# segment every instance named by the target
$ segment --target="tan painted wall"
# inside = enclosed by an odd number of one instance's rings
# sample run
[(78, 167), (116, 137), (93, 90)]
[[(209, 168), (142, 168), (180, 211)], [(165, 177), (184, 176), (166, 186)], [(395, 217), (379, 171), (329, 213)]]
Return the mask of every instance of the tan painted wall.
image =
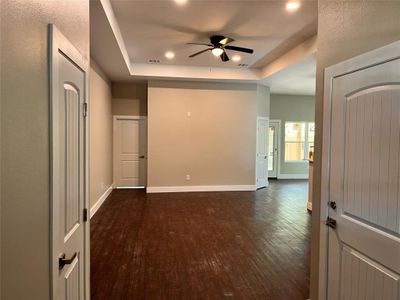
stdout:
[[(152, 187), (159, 186), (214, 185), (255, 185), (256, 109), (256, 85), (225, 84), (193, 82), (149, 82), (148, 103), (148, 186)], [(186, 173), (191, 175), (190, 182), (185, 179)], [(189, 118), (186, 112), (192, 112)]]
[(49, 234), (49, 130), (48, 47), (48, 23), (54, 23), (70, 40), (85, 57), (89, 58), (89, 0), (66, 1), (21, 0), (7, 1), (2, 0), (1, 17), (1, 99), (2, 103), (1, 120), (2, 139), (1, 150), (1, 259), (1, 299), (36, 299), (45, 300), (50, 298), (49, 251), (50, 247)]
[(147, 82), (136, 82), (134, 83), (113, 83), (112, 88), (113, 102), (112, 107), (113, 111), (113, 115), (147, 116)]
[(256, 107), (257, 112), (257, 116), (265, 117), (269, 118), (270, 110), (270, 88), (262, 85), (257, 85)]
[(104, 193), (113, 183), (113, 129), (112, 106), (111, 84), (94, 63), (92, 59), (90, 71), (89, 94), (90, 100), (89, 149), (90, 157), (89, 162), (90, 178), (89, 191), (90, 207), (92, 207)]
[(280, 149), (280, 173), (285, 175), (296, 174), (308, 174), (308, 162), (295, 162), (285, 163), (284, 159), (285, 157), (285, 122), (296, 121), (314, 122), (315, 110), (315, 96), (289, 95), (285, 95), (271, 94), (270, 109), (270, 119), (281, 120), (280, 141), (281, 148)]
[(347, 0), (341, 1), (319, 0), (318, 27), (317, 77), (316, 108), (315, 117), (317, 126), (316, 139), (316, 150), (314, 168), (314, 192), (312, 222), (313, 226), (312, 233), (311, 284), (311, 299), (314, 300), (318, 299), (317, 293), (318, 277), (319, 230), (320, 194), (321, 189), (320, 185), (321, 147), (321, 135), (323, 123), (322, 117), (323, 105), (323, 72), (324, 68), (357, 55), (382, 46), (400, 39), (400, 20), (399, 16), (400, 8), (400, 1), (355, 1)]

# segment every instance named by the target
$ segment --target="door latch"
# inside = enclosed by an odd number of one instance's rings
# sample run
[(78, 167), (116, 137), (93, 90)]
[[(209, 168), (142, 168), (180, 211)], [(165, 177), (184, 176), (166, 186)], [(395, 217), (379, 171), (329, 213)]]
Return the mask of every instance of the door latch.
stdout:
[(337, 223), (335, 219), (328, 217), (327, 216), (327, 220), (323, 223), (329, 227), (333, 228), (331, 229), (336, 229), (337, 225)]

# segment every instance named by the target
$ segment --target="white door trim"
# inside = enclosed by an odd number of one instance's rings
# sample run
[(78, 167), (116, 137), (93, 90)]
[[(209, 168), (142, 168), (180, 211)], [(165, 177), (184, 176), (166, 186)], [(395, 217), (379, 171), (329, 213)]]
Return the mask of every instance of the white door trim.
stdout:
[[(58, 52), (60, 51), (80, 68), (84, 71), (85, 80), (84, 102), (88, 104), (89, 61), (85, 57), (81, 55), (69, 40), (59, 31), (55, 25), (49, 23), (49, 34), (48, 38), (49, 42), (49, 101), (50, 113), (49, 117), (50, 121), (49, 137), (50, 153), (50, 231), (50, 244), (51, 248), (50, 255), (50, 262), (51, 282), (50, 286), (52, 299), (54, 299), (53, 283), (57, 278), (58, 274), (54, 274), (53, 267), (53, 261), (59, 257), (53, 244), (56, 239), (56, 232), (53, 231), (55, 210), (54, 201), (55, 197), (53, 187), (53, 179), (54, 169), (56, 164), (53, 160), (53, 141), (56, 137), (52, 129), (58, 120), (53, 118), (53, 103), (57, 98), (57, 67), (54, 60)], [(84, 272), (85, 276), (84, 281), (84, 291), (85, 299), (90, 299), (90, 224), (89, 219), (83, 223), (84, 229)], [(88, 127), (89, 121), (87, 116), (84, 120), (85, 131), (84, 132), (84, 184), (84, 208), (89, 214), (89, 190), (88, 188), (89, 178), (88, 136), (89, 132)]]
[[(116, 150), (115, 152), (116, 146), (116, 122), (119, 120), (139, 120), (137, 121), (143, 120), (147, 120), (147, 116), (142, 116), (134, 115), (136, 116), (124, 115), (114, 115), (113, 118), (113, 188), (117, 189), (120, 188), (116, 186), (117, 181), (116, 174), (116, 166), (118, 162), (117, 157)], [(145, 188), (145, 186), (140, 186), (136, 187), (123, 187), (123, 189), (136, 189)], [(147, 170), (147, 165), (146, 168)]]
[(328, 210), (330, 171), (331, 122), (332, 88), (333, 79), (344, 75), (368, 68), (372, 66), (400, 58), (400, 40), (391, 44), (385, 46), (360, 55), (332, 66), (326, 68), (324, 76), (324, 97), (323, 102), (324, 106), (323, 117), (322, 155), (321, 176), (320, 223), (319, 275), (318, 299), (327, 299), (328, 249), (328, 231), (327, 227), (323, 222), (327, 219), (329, 210)]
[[(269, 117), (257, 116), (256, 121), (256, 144), (255, 163), (255, 183), (256, 189), (259, 188), (257, 182), (257, 173), (258, 163), (257, 158), (259, 141), (258, 138), (258, 124), (260, 120), (269, 121)], [(268, 177), (268, 158), (267, 160), (267, 171), (266, 186), (264, 187), (268, 187), (269, 186)], [(268, 137), (267, 139), (267, 154), (268, 152)], [(269, 127), (268, 128), (269, 130)], [(267, 131), (268, 133), (268, 130)]]
[(277, 126), (277, 137), (278, 135), (277, 142), (277, 150), (278, 154), (277, 157), (276, 174), (277, 174), (276, 178), (279, 179), (280, 173), (280, 166), (281, 158), (280, 160), (281, 152), (281, 120), (275, 119), (270, 119), (269, 122), (272, 123), (278, 123)]

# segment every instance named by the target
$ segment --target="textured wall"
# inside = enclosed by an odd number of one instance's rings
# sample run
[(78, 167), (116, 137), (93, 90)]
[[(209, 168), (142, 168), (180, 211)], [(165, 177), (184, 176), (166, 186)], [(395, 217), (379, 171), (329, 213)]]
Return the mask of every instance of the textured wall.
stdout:
[(257, 112), (257, 116), (265, 117), (269, 118), (270, 112), (270, 88), (262, 85), (257, 85), (256, 107)]
[(113, 101), (112, 107), (113, 111), (113, 115), (147, 116), (147, 82), (133, 82), (131, 83), (113, 83), (112, 87)]
[(104, 193), (113, 183), (113, 126), (112, 107), (111, 84), (99, 74), (102, 72), (98, 72), (91, 66), (89, 80), (90, 111), (89, 138), (89, 166), (90, 176), (89, 191), (90, 207), (92, 207)]
[(85, 57), (89, 58), (89, 0), (66, 1), (44, 0), (2, 0), (1, 15), (1, 97), (2, 104), (1, 119), (2, 140), (1, 149), (1, 278), (1, 299), (12, 300), (21, 299), (44, 300), (50, 298), (49, 250), (50, 246), (49, 235), (49, 112), (48, 59), (48, 24), (53, 23), (66, 35)]
[[(148, 98), (148, 187), (165, 186), (255, 185), (256, 123), (256, 85), (226, 84), (194, 82), (149, 82)], [(191, 175), (190, 182), (185, 179), (186, 173)], [(187, 112), (191, 112), (191, 116), (187, 116)]]
[(317, 80), (316, 103), (315, 119), (317, 124), (316, 141), (316, 150), (314, 168), (314, 185), (312, 241), (311, 276), (311, 300), (318, 299), (317, 289), (318, 285), (319, 235), (319, 223), (321, 180), (320, 182), (321, 170), (321, 148), (323, 119), (323, 74), (324, 68), (357, 55), (382, 46), (400, 39), (400, 1), (357, 1), (343, 0), (339, 1), (325, 0), (319, 0), (318, 27)]

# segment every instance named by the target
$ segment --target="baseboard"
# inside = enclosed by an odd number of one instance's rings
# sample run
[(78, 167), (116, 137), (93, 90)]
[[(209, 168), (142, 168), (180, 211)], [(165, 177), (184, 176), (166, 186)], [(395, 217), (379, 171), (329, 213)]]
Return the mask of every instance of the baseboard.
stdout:
[(278, 179), (307, 179), (309, 178), (309, 174), (308, 173), (306, 174), (279, 174), (277, 178)]
[(93, 206), (90, 210), (90, 217), (91, 219), (104, 202), (111, 193), (114, 185), (111, 185), (103, 194)]
[(160, 186), (150, 187), (152, 186), (147, 187), (147, 193), (162, 193), (183, 192), (208, 192), (231, 191), (256, 191), (256, 185), (215, 185), (213, 186)]

